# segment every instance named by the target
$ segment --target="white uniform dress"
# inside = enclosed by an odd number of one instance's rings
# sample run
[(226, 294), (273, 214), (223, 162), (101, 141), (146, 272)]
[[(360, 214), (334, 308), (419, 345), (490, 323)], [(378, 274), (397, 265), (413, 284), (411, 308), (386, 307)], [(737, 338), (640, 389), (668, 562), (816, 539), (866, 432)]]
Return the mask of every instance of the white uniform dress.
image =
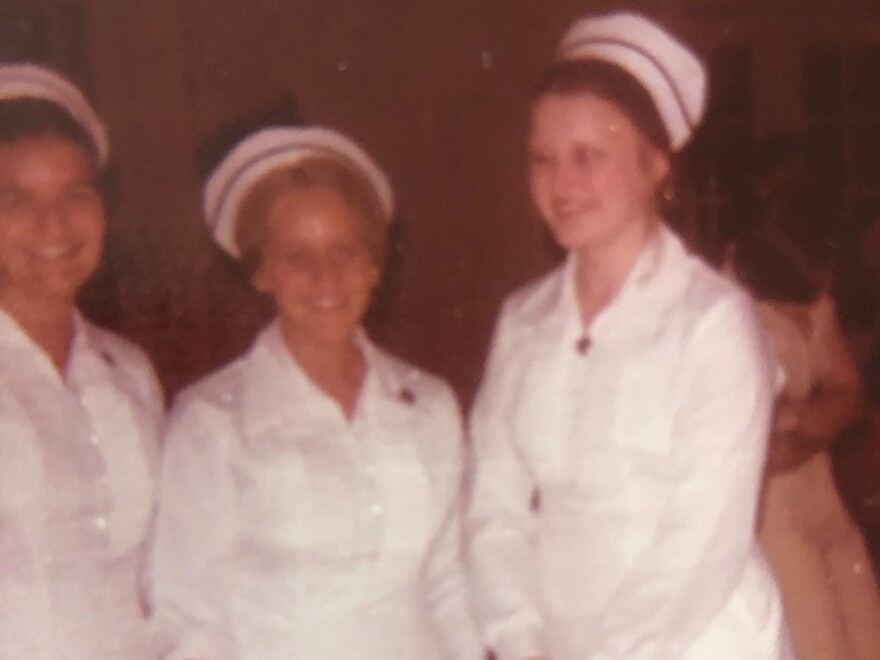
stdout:
[[(770, 660), (789, 656), (777, 588), (752, 535), (775, 385), (775, 367), (749, 298), (685, 250), (678, 237), (662, 225), (650, 240), (615, 299), (584, 329), (580, 320), (573, 283), (574, 260), (512, 296), (505, 304), (471, 422), (477, 466), (468, 523), (477, 609), (499, 660), (546, 655), (555, 660)], [(584, 336), (591, 344), (581, 354), (575, 347)]]
[(143, 594), (144, 541), (153, 511), (163, 401), (151, 365), (143, 353), (128, 342), (77, 317), (66, 375), (62, 379), (47, 354), (37, 347), (10, 316), (0, 310), (0, 568), (0, 658), (14, 660), (144, 660), (154, 657), (149, 650)]
[(152, 575), (157, 626), (166, 640), (167, 657), (248, 660), (383, 660), (417, 658), (421, 660), (474, 660), (483, 656), (466, 598), (461, 561), (460, 502), (462, 427), (454, 395), (446, 384), (391, 357), (360, 336), (368, 369), (353, 419), (348, 421), (337, 404), (312, 384), (286, 349), (277, 321), (264, 330), (246, 355), (184, 392), (174, 407), (167, 439)]

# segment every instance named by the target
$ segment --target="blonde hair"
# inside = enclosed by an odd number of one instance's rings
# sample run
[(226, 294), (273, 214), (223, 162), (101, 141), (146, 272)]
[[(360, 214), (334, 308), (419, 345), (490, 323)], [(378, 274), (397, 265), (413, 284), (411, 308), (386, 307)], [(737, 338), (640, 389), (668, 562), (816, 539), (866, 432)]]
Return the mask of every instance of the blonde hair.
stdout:
[(388, 222), (377, 194), (364, 175), (347, 163), (336, 157), (315, 155), (308, 157), (294, 164), (281, 166), (267, 173), (247, 191), (239, 206), (235, 234), (235, 242), (240, 254), (240, 262), (247, 275), (251, 276), (259, 267), (267, 235), (267, 216), (272, 205), (281, 194), (290, 190), (304, 190), (323, 188), (337, 193), (363, 217), (367, 247), (376, 265), (382, 267), (387, 253), (387, 232)]

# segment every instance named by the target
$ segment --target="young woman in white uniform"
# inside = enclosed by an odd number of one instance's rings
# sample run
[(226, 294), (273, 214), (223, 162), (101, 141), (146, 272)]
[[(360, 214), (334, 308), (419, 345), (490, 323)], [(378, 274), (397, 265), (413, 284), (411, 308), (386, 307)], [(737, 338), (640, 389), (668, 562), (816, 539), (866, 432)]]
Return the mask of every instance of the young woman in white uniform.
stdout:
[(36, 660), (109, 660), (150, 658), (142, 585), (144, 540), (152, 512), (163, 400), (149, 361), (137, 347), (87, 321), (77, 310), (76, 293), (99, 265), (106, 219), (96, 181), (108, 155), (108, 141), (102, 124), (78, 89), (56, 73), (33, 64), (0, 65), (0, 567), (0, 654), (1, 658)]
[(775, 366), (749, 297), (692, 255), (658, 215), (657, 198), (669, 174), (671, 153), (685, 145), (704, 110), (706, 79), (701, 63), (670, 35), (641, 16), (623, 13), (581, 19), (565, 35), (534, 101), (529, 139), (531, 192), (536, 205), (553, 236), (570, 254), (563, 266), (512, 295), (504, 304), (472, 420), (476, 473), (467, 521), (477, 609), (488, 641), (500, 660), (773, 660), (788, 657), (778, 592), (752, 533), (775, 388)]
[(460, 498), (462, 431), (456, 400), (448, 384), (389, 355), (371, 341), (360, 325), (379, 277), (394, 200), (387, 179), (366, 153), (344, 136), (329, 129), (277, 127), (256, 132), (237, 145), (213, 172), (205, 187), (204, 210), (218, 244), (243, 265), (256, 289), (273, 298), (278, 314), (244, 356), (182, 393), (174, 408), (167, 437), (152, 578), (157, 624), (165, 638), (168, 658), (267, 660), (385, 660), (394, 658), (469, 660), (483, 657), (466, 599), (460, 555)]

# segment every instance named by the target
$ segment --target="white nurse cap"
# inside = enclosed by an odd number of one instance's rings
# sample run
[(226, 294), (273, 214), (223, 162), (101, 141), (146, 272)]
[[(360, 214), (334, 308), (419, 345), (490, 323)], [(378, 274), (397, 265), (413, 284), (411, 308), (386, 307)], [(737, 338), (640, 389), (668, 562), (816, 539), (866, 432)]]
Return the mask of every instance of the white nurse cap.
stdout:
[(389, 223), (393, 216), (395, 203), (390, 182), (384, 173), (364, 149), (343, 134), (328, 128), (309, 126), (305, 127), (274, 127), (261, 130), (249, 136), (237, 144), (213, 170), (204, 186), (202, 204), (205, 218), (215, 240), (224, 251), (236, 258), (240, 257), (235, 237), (239, 206), (247, 191), (267, 173), (284, 165), (294, 165), (309, 157), (328, 156), (345, 162), (362, 175), (372, 187), (385, 217)]
[(40, 65), (29, 63), (16, 63), (14, 64), (0, 64), (0, 100), (31, 99), (43, 100), (55, 104), (67, 112), (82, 128), (91, 140), (97, 153), (101, 165), (106, 164), (109, 156), (109, 142), (106, 129), (93, 108), (80, 90), (68, 80), (55, 71)]
[(703, 117), (707, 96), (707, 73), (701, 61), (677, 39), (642, 15), (629, 12), (616, 12), (603, 15), (585, 17), (576, 21), (564, 35), (557, 48), (557, 61), (570, 61), (597, 59), (619, 66), (635, 78), (650, 94), (669, 135), (672, 147), (677, 151), (687, 142)]

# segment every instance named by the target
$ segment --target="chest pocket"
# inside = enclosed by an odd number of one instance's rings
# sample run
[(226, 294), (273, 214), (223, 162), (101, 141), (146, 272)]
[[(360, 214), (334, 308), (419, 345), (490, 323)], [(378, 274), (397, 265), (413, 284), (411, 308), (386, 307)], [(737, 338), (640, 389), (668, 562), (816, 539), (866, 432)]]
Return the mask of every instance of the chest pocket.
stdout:
[(429, 421), (418, 416), (404, 413), (407, 418), (395, 420), (395, 415), (386, 416), (381, 428), (371, 434), (369, 467), (372, 484), (365, 491), (374, 498), (368, 505), (368, 527), (382, 529), (381, 547), (391, 555), (416, 557), (423, 553), (439, 525), (444, 503), (449, 501), (453, 475), (441, 456), (435, 454), (432, 439), (437, 439), (437, 429), (430, 428)]
[(350, 461), (336, 446), (335, 438), (325, 433), (297, 433), (295, 438), (290, 438), (290, 430), (272, 429), (248, 439), (247, 447), (236, 464), (235, 474), (238, 490), (243, 544), (260, 546), (260, 550), (269, 555), (291, 555), (301, 559), (314, 555), (328, 559), (357, 554), (355, 527), (355, 488), (352, 482)]
[(628, 453), (634, 458), (659, 458), (671, 452), (673, 424), (676, 414), (676, 368), (680, 355), (673, 342), (666, 338), (662, 337), (627, 352), (626, 356), (621, 358), (616, 390), (613, 403), (613, 421), (610, 440), (616, 448)]

